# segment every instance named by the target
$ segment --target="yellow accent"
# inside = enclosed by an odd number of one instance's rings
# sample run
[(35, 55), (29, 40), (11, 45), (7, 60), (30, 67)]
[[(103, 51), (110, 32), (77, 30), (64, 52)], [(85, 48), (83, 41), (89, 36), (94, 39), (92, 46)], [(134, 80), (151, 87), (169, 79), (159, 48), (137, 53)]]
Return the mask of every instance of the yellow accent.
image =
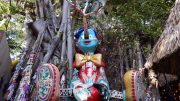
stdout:
[(80, 67), (81, 66), (86, 62), (90, 61), (94, 63), (95, 65), (100, 66), (101, 66), (102, 60), (102, 54), (88, 55), (84, 55), (77, 53), (75, 56), (76, 67)]
[(12, 66), (14, 67), (18, 64), (19, 60), (20, 59), (16, 59), (12, 61)]
[(124, 81), (125, 87), (126, 91), (125, 89), (126, 93), (126, 101), (133, 101), (132, 94), (132, 82), (131, 84), (132, 80), (133, 70), (129, 70), (131, 71), (127, 71), (124, 76)]

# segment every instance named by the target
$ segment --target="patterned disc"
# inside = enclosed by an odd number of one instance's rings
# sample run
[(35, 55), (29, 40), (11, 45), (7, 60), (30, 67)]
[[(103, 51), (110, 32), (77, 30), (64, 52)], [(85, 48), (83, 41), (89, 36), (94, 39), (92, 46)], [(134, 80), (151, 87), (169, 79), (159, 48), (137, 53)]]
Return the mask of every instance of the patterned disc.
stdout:
[(42, 64), (42, 65), (38, 67), (37, 72), (37, 84), (36, 82), (37, 92), (38, 100), (43, 101), (53, 101), (58, 99), (59, 95), (59, 82), (60, 80), (59, 75), (59, 71), (57, 67), (52, 64)]

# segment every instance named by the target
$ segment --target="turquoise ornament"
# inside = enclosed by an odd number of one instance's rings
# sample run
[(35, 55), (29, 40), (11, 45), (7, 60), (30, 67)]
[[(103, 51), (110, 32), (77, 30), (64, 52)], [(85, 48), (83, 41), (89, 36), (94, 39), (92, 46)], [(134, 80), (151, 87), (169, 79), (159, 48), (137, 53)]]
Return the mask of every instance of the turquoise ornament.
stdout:
[(92, 29), (88, 29), (89, 38), (87, 39), (85, 38), (84, 31), (82, 31), (79, 35), (77, 44), (76, 44), (79, 49), (84, 53), (89, 53), (87, 52), (94, 53), (95, 50), (99, 42), (96, 36), (96, 34), (94, 30)]

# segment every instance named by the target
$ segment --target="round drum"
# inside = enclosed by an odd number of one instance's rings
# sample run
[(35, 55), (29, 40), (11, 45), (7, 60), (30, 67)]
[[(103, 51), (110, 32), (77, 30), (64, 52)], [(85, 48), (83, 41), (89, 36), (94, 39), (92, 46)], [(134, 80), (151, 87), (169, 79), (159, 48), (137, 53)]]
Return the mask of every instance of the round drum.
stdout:
[(55, 65), (51, 64), (41, 64), (43, 65), (39, 66), (36, 73), (37, 77), (36, 89), (37, 91), (37, 99), (40, 101), (55, 101), (59, 99), (59, 93), (60, 89), (59, 86), (60, 76), (58, 68)]
[(135, 70), (131, 70), (127, 72), (126, 72), (124, 76), (125, 91), (126, 93), (126, 101), (142, 101), (143, 90), (142, 87), (143, 86), (142, 83), (142, 76), (140, 72)]

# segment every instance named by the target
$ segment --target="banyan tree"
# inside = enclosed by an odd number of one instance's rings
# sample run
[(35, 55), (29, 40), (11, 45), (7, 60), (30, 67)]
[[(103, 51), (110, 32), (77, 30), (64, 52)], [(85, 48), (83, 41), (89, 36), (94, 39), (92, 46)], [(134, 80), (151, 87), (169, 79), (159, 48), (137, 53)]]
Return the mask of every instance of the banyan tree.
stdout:
[[(31, 78), (34, 74), (38, 66), (42, 63), (51, 63), (59, 67), (59, 71), (64, 72), (64, 66), (68, 64), (69, 67), (72, 67), (72, 51), (73, 53), (72, 44), (72, 36), (73, 36), (71, 28), (71, 24), (70, 19), (71, 21), (70, 12), (70, 6), (66, 0), (62, 0), (57, 2), (53, 2), (53, 4), (51, 0), (36, 0), (35, 3), (28, 3), (21, 1), (16, 3), (24, 4), (24, 7), (26, 19), (24, 24), (26, 37), (23, 53), (21, 54), (21, 58), (19, 59), (19, 63), (16, 65), (15, 70), (12, 77), (10, 81), (10, 84), (5, 95), (6, 100), (14, 99), (18, 100), (22, 92), (24, 88), (22, 87), (23, 83), (26, 83), (27, 89), (24, 94), (31, 95), (33, 90), (31, 89), (30, 85), (33, 83)], [(67, 74), (71, 76), (72, 75), (71, 70), (73, 68), (69, 68), (68, 72)], [(27, 96), (23, 98), (29, 98), (29, 96)], [(67, 52), (68, 54), (65, 53)]]

